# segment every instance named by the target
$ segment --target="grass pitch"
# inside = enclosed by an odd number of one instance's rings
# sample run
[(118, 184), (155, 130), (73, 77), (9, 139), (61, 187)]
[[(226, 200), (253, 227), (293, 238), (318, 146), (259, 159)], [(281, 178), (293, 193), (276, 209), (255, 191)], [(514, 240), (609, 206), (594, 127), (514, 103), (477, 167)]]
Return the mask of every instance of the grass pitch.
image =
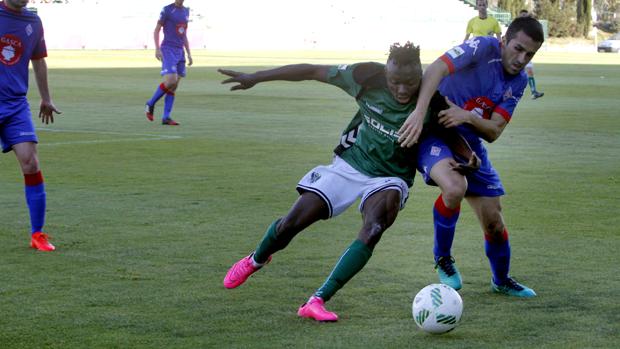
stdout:
[[(50, 84), (56, 105), (65, 112), (53, 125), (39, 127), (40, 155), (48, 193), (47, 229), (59, 249), (53, 253), (38, 253), (27, 248), (29, 223), (23, 195), (22, 177), (12, 153), (0, 156), (0, 348), (111, 348), (294, 347), (607, 348), (617, 346), (620, 318), (618, 269), (620, 186), (620, 124), (617, 99), (620, 88), (620, 70), (609, 54), (588, 55), (591, 64), (567, 66), (575, 57), (553, 55), (537, 57), (536, 71), (539, 88), (546, 96), (531, 102), (528, 91), (502, 138), (487, 147), (508, 191), (502, 203), (513, 249), (512, 274), (540, 294), (532, 300), (511, 299), (489, 293), (490, 274), (482, 243), (482, 234), (470, 209), (464, 205), (453, 251), (464, 278), (463, 297), (465, 308), (460, 326), (448, 335), (434, 336), (418, 331), (411, 316), (411, 301), (418, 289), (437, 281), (432, 262), (432, 204), (439, 190), (424, 185), (418, 176), (405, 210), (384, 236), (367, 266), (327, 304), (342, 317), (337, 324), (319, 324), (296, 316), (297, 307), (322, 283), (340, 255), (355, 237), (362, 221), (355, 207), (335, 219), (317, 224), (298, 236), (287, 249), (275, 255), (273, 262), (238, 289), (225, 291), (221, 282), (229, 266), (255, 248), (269, 222), (286, 212), (297, 196), (294, 187), (298, 179), (315, 165), (329, 163), (340, 132), (355, 112), (354, 100), (334, 87), (314, 82), (261, 84), (249, 91), (230, 93), (215, 70), (217, 65), (253, 71), (250, 57), (196, 52), (197, 66), (190, 69), (178, 92), (174, 116), (182, 125), (176, 129), (145, 120), (142, 107), (160, 81), (149, 51), (108, 53), (50, 52)], [(326, 55), (321, 57), (268, 53), (257, 60), (265, 65), (302, 61), (343, 63), (386, 58), (378, 54)], [(39, 105), (33, 81), (31, 101)]]

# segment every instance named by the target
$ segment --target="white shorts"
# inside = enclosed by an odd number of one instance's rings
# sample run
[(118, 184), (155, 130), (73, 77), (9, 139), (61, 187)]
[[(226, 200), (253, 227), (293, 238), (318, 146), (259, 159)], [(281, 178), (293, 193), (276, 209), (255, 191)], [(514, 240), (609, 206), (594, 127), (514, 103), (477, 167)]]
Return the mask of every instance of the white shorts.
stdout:
[(355, 202), (358, 198), (362, 198), (358, 209), (361, 211), (367, 198), (377, 192), (390, 189), (397, 190), (400, 194), (400, 209), (404, 208), (408, 196), (409, 190), (405, 181), (397, 177), (370, 177), (351, 167), (348, 163), (338, 156), (334, 156), (333, 164), (326, 166), (317, 166), (306, 174), (299, 182), (296, 189), (301, 193), (305, 191), (309, 191), (317, 194), (326, 202), (329, 212), (329, 217), (337, 216), (343, 212)]

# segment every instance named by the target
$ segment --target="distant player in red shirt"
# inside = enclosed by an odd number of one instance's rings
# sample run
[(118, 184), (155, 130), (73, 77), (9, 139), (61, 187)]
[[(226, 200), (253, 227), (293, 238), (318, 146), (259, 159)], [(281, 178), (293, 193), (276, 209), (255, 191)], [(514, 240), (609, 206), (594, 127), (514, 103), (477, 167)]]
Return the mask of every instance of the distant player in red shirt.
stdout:
[(31, 60), (41, 99), (39, 115), (40, 120), (47, 124), (54, 121), (53, 113), (61, 113), (52, 102), (49, 91), (45, 58), (47, 54), (41, 19), (35, 13), (24, 9), (29, 0), (4, 0), (0, 5), (0, 77), (0, 141), (3, 153), (14, 151), (25, 179), (25, 194), (31, 221), (31, 247), (43, 251), (52, 251), (56, 248), (48, 241), (48, 236), (42, 232), (45, 219), (46, 197), (44, 182), (40, 169), (36, 145), (38, 141), (32, 121), (27, 97), (29, 73), (28, 68)]
[[(149, 121), (153, 121), (154, 117), (154, 107), (158, 100), (165, 95), (164, 104), (164, 110), (161, 124), (175, 126), (180, 125), (170, 117), (175, 98), (175, 93), (181, 78), (186, 76), (184, 48), (187, 52), (187, 63), (190, 67), (193, 62), (190, 51), (189, 43), (186, 35), (189, 18), (189, 8), (183, 6), (184, 0), (175, 0), (175, 2), (163, 8), (154, 31), (154, 38), (156, 50), (155, 57), (162, 62), (162, 69), (161, 74), (164, 78), (164, 82), (159, 85), (151, 99), (146, 102), (145, 114)], [(160, 46), (160, 31), (163, 27), (164, 38)]]

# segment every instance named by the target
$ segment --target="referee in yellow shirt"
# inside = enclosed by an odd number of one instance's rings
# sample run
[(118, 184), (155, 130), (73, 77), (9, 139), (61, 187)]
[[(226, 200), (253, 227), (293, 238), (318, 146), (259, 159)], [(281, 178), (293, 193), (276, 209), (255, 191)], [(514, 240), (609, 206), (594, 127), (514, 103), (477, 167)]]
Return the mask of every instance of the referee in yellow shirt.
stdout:
[(477, 0), (476, 4), (479, 12), (478, 16), (471, 19), (468, 23), (466, 31), (466, 35), (464, 41), (468, 40), (471, 34), (473, 37), (480, 36), (491, 36), (494, 34), (496, 35), (497, 39), (501, 41), (501, 30), (500, 26), (498, 22), (495, 18), (487, 16), (487, 10), (488, 4), (487, 0)]

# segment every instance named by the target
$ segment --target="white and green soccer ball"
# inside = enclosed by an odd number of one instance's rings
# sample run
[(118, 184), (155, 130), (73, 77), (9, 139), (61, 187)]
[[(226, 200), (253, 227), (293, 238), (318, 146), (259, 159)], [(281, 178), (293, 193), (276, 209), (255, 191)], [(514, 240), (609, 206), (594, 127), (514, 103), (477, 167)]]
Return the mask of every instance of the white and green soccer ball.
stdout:
[(454, 329), (460, 321), (463, 309), (463, 303), (461, 298), (457, 291), (450, 287), (444, 284), (432, 284), (425, 287), (417, 293), (413, 301), (412, 308), (413, 317), (417, 325), (426, 332), (437, 334), (445, 333)]

